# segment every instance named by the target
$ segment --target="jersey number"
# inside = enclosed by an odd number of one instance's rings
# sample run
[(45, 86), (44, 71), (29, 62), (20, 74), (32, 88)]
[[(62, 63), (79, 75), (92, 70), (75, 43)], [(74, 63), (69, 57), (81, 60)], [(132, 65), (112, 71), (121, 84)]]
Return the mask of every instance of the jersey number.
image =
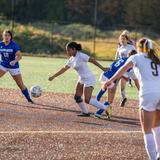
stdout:
[(151, 62), (152, 75), (154, 76), (158, 76), (158, 71), (157, 64), (156, 64), (153, 62)]
[(9, 57), (9, 53), (5, 52), (3, 53), (4, 55), (4, 57), (8, 58)]

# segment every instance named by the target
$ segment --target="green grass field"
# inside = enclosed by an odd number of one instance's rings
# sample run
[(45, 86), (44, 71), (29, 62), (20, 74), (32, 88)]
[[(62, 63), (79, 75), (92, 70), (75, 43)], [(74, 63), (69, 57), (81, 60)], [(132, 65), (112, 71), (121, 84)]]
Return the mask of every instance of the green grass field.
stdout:
[[(21, 67), (21, 71), (25, 84), (29, 89), (32, 85), (37, 84), (41, 86), (43, 91), (48, 92), (70, 93), (74, 94), (76, 84), (78, 77), (77, 73), (72, 69), (71, 69), (59, 77), (58, 77), (54, 80), (52, 82), (48, 81), (48, 76), (55, 72), (62, 67), (66, 63), (67, 59), (54, 58), (38, 57), (28, 57), (24, 56), (20, 63)], [(3, 88), (11, 88), (18, 89), (18, 88), (10, 75), (7, 72), (7, 74), (3, 76), (0, 80), (0, 87)], [(98, 80), (99, 77), (102, 71), (98, 68), (92, 64), (89, 64), (89, 65), (91, 69), (94, 73), (97, 79), (97, 83), (95, 87), (94, 94), (95, 96), (101, 86), (99, 81)], [(138, 97), (138, 93), (135, 87), (130, 88), (128, 86), (126, 91), (129, 98), (132, 98), (137, 99)], [(108, 61), (100, 61), (101, 64), (105, 66), (110, 66), (108, 65), (112, 62)], [(119, 94), (117, 91), (117, 96), (119, 96)]]

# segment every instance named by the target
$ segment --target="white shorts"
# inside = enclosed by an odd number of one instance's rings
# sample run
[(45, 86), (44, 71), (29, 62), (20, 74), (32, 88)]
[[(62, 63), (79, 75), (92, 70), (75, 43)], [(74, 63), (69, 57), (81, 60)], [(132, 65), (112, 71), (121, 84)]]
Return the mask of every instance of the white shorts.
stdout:
[(79, 77), (78, 83), (80, 83), (84, 85), (84, 87), (94, 87), (96, 83), (96, 80), (94, 76), (90, 76), (92, 77), (89, 77), (85, 79), (80, 79)]
[[(99, 80), (103, 85), (108, 79), (108, 78), (104, 76), (103, 72), (100, 76)], [(110, 86), (107, 87), (109, 88), (113, 88), (113, 87), (115, 84), (113, 81)]]
[(14, 69), (3, 67), (5, 66), (0, 65), (0, 70), (3, 70), (4, 72), (8, 72), (13, 76), (21, 74), (20, 71), (20, 69), (18, 68)]
[(137, 79), (137, 78), (133, 70), (129, 71), (131, 72), (126, 72), (123, 76), (126, 78), (131, 78), (133, 80)]
[(146, 110), (147, 111), (154, 111), (158, 109), (159, 111), (160, 109), (160, 93), (156, 92), (158, 93), (151, 93), (141, 96), (140, 95), (139, 102), (139, 108), (142, 109)]

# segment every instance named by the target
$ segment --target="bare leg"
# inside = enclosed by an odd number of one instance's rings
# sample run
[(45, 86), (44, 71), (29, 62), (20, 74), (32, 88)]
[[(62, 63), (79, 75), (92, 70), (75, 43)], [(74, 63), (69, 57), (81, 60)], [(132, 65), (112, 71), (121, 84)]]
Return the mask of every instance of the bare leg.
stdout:
[(22, 94), (24, 95), (28, 102), (29, 102), (33, 103), (32, 99), (30, 97), (28, 90), (24, 84), (22, 79), (21, 74), (16, 75), (12, 76), (18, 86), (21, 90)]
[(0, 77), (2, 77), (6, 72), (0, 69)]
[(26, 89), (26, 87), (23, 82), (21, 75), (21, 74), (13, 76), (12, 76), (19, 88), (22, 90)]

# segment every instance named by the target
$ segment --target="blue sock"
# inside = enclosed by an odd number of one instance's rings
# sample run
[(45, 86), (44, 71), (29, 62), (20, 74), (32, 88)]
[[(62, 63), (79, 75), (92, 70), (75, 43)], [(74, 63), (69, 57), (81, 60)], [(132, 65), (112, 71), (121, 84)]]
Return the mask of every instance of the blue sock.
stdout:
[(106, 91), (107, 90), (103, 90), (101, 89), (97, 95), (96, 97), (97, 101), (100, 101), (101, 98)]
[(22, 93), (28, 101), (31, 101), (31, 99), (27, 88), (23, 90), (21, 90)]
[[(100, 115), (105, 111), (103, 109), (100, 109), (95, 113)], [(106, 101), (105, 103), (104, 101), (104, 105), (108, 105), (110, 104)]]

